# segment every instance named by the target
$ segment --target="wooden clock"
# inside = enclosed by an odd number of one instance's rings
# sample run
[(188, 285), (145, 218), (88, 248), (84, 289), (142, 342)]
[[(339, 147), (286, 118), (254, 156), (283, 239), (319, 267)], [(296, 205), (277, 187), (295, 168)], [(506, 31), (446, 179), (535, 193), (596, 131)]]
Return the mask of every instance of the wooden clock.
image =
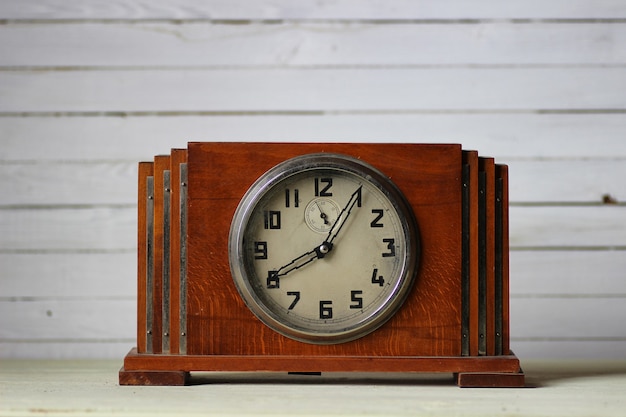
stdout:
[(121, 385), (183, 385), (194, 371), (281, 372), (422, 372), (452, 373), (461, 387), (522, 387), (525, 381), (518, 359), (509, 348), (508, 243), (508, 168), (453, 144), (189, 143), (188, 147), (139, 165), (138, 210), (138, 284), (137, 345), (126, 357), (118, 378)]

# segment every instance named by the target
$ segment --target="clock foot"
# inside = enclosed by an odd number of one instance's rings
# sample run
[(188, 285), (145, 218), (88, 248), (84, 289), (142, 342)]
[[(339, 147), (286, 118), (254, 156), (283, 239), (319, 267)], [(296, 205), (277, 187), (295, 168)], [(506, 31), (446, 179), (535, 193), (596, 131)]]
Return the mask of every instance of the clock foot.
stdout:
[(462, 388), (523, 388), (525, 385), (525, 377), (521, 368), (519, 372), (511, 373), (487, 372), (477, 372), (461, 373), (455, 374), (457, 385)]
[(143, 370), (138, 370), (128, 371), (123, 368), (121, 368), (119, 372), (119, 385), (134, 385), (157, 386), (184, 386), (188, 381), (190, 374), (189, 372), (181, 371), (165, 371)]

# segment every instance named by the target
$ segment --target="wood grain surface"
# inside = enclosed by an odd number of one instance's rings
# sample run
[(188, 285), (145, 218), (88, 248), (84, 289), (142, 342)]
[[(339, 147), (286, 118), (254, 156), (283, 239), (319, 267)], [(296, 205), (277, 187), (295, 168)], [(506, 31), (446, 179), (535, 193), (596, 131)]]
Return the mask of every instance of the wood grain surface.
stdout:
[[(188, 311), (188, 353), (192, 355), (291, 355), (456, 356), (460, 355), (460, 278), (461, 247), (460, 239), (461, 203), (460, 188), (461, 150), (460, 145), (310, 144), (190, 143), (188, 153), (189, 186), (188, 273), (189, 298)], [(332, 345), (316, 345), (304, 344), (278, 334), (263, 325), (255, 318), (242, 301), (231, 277), (228, 261), (228, 233), (235, 209), (246, 191), (259, 176), (280, 162), (295, 156), (323, 151), (346, 154), (370, 163), (392, 178), (412, 206), (419, 227), (422, 251), (419, 277), (402, 309), (385, 325), (372, 334), (351, 342)]]

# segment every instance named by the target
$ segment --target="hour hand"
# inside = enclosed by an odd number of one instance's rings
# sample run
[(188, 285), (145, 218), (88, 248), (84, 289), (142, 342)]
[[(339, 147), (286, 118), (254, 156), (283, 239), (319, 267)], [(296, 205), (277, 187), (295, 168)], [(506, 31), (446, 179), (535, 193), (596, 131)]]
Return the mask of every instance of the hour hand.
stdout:
[(333, 246), (332, 243), (326, 241), (321, 244), (315, 247), (311, 250), (303, 254), (281, 267), (275, 271), (274, 275), (278, 277), (283, 276), (308, 264), (319, 258), (322, 258), (331, 251)]

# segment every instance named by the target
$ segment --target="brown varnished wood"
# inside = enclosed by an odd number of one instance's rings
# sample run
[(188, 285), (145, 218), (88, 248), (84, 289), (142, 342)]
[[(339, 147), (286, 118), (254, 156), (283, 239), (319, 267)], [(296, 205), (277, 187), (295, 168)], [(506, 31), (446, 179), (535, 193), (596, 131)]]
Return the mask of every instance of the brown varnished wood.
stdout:
[(180, 343), (180, 245), (181, 240), (179, 219), (180, 215), (180, 164), (186, 162), (187, 154), (186, 149), (173, 149), (170, 156), (170, 169), (171, 203), (170, 211), (172, 221), (170, 221), (170, 327), (169, 331), (170, 337), (170, 353), (179, 353)]
[(509, 282), (510, 278), (509, 243), (509, 192), (508, 169), (508, 165), (496, 164), (496, 177), (502, 179), (502, 240), (496, 244), (502, 245), (502, 322), (502, 353), (507, 355), (510, 351), (510, 321), (509, 317), (510, 311), (510, 286)]
[(280, 355), (276, 356), (260, 355), (233, 356), (229, 355), (164, 355), (138, 354), (134, 348), (125, 358), (124, 365), (119, 373), (120, 385), (184, 385), (188, 383), (191, 372), (197, 370), (215, 372), (301, 372), (305, 373), (330, 372), (351, 372), (452, 373), (456, 375), (456, 381), (459, 387), (524, 387), (525, 377), (520, 367), (519, 359), (513, 354), (496, 356), (429, 357), (411, 357), (385, 356), (374, 358), (367, 356), (324, 356)]
[(155, 157), (154, 162), (154, 258), (153, 269), (154, 273), (153, 282), (153, 325), (152, 329), (153, 353), (162, 353), (162, 338), (163, 332), (162, 321), (163, 305), (162, 301), (163, 281), (163, 254), (164, 246), (163, 235), (164, 229), (163, 212), (164, 208), (163, 204), (164, 192), (163, 171), (168, 170), (170, 165), (169, 162), (170, 158), (169, 155), (160, 155)]
[(137, 249), (137, 329), (137, 345), (139, 352), (146, 352), (146, 289), (147, 261), (147, 234), (146, 225), (147, 177), (153, 174), (153, 162), (141, 162), (138, 166), (138, 198)]
[[(460, 194), (461, 150), (459, 145), (319, 144), (274, 144), (190, 143), (188, 155), (189, 177), (189, 224), (195, 226), (188, 231), (188, 284), (189, 288), (188, 321), (188, 353), (198, 355), (267, 355), (290, 354), (315, 355), (373, 355), (451, 356), (460, 354), (460, 240), (461, 198)], [(291, 157), (313, 152), (333, 152), (351, 155), (372, 164), (389, 176), (404, 193), (412, 206), (419, 225), (423, 251), (416, 285), (402, 308), (391, 320), (374, 333), (352, 342), (333, 345), (314, 345), (298, 342), (276, 333), (259, 322), (243, 303), (232, 281), (228, 261), (228, 232), (231, 220), (238, 203), (251, 184), (268, 169)]]
[[(492, 158), (479, 158), (476, 151), (461, 151), (460, 145), (370, 144), (190, 143), (187, 150), (173, 150), (171, 156), (157, 156), (153, 163), (140, 164), (139, 192), (138, 261), (145, 258), (145, 178), (153, 173), (155, 184), (154, 268), (155, 274), (153, 331), (154, 353), (161, 353), (162, 295), (163, 229), (163, 170), (171, 170), (171, 191), (170, 268), (170, 354), (144, 354), (146, 310), (145, 266), (138, 266), (138, 347), (126, 356), (119, 378), (122, 385), (181, 385), (187, 383), (190, 371), (331, 372), (451, 372), (457, 374), (458, 386), (523, 386), (524, 380), (517, 357), (509, 352), (508, 255), (508, 171), (506, 166), (496, 166)], [(268, 169), (291, 157), (314, 152), (331, 152), (351, 155), (372, 164), (391, 178), (407, 197), (419, 225), (422, 248), (419, 270), (413, 290), (400, 310), (380, 329), (356, 341), (333, 345), (314, 345), (295, 341), (278, 334), (257, 320), (243, 303), (233, 283), (228, 262), (228, 235), (233, 214), (241, 198), (253, 182)], [(470, 165), (470, 356), (461, 356), (461, 183), (462, 163)], [(179, 246), (182, 236), (178, 227), (179, 163), (188, 162), (187, 301), (187, 354), (179, 354)], [(485, 227), (487, 239), (487, 257), (484, 261), (487, 273), (487, 356), (478, 356), (479, 227)], [(503, 245), (503, 355), (495, 355), (494, 250), (496, 245)], [(495, 180), (503, 180), (503, 233), (501, 241), (495, 242)], [(487, 174), (487, 223), (479, 226), (479, 170)]]
[(457, 375), (457, 385), (462, 388), (521, 388), (525, 386), (525, 374), (520, 370), (515, 372), (473, 372), (461, 373)]
[(479, 273), (478, 252), (478, 151), (463, 151), (463, 157), (464, 163), (469, 165), (470, 169), (469, 182), (469, 212), (470, 234), (469, 256), (470, 266), (470, 295), (469, 299), (470, 307), (470, 355), (474, 356), (478, 355), (479, 333), (478, 318), (479, 314), (478, 305), (479, 301), (478, 280)]
[(162, 355), (138, 354), (134, 349), (126, 356), (123, 368), (127, 371), (139, 371), (149, 369), (156, 369), (166, 371), (186, 371), (191, 372), (199, 370), (221, 372), (231, 371), (238, 372), (319, 372), (422, 372), (443, 373), (478, 372), (511, 373), (520, 371), (519, 359), (513, 354), (507, 355), (483, 357), (454, 356), (430, 357), (380, 356), (373, 359), (369, 356), (348, 356), (298, 355)]
[(481, 226), (486, 228), (486, 325), (487, 323), (485, 336), (486, 342), (486, 355), (495, 355), (495, 270), (494, 268), (495, 262), (495, 164), (493, 158), (485, 158), (481, 157), (479, 160), (479, 171), (486, 173), (486, 223)]
[(189, 372), (177, 371), (148, 370), (130, 371), (123, 368), (119, 372), (119, 385), (126, 385), (159, 386), (181, 386), (186, 385), (190, 376)]

